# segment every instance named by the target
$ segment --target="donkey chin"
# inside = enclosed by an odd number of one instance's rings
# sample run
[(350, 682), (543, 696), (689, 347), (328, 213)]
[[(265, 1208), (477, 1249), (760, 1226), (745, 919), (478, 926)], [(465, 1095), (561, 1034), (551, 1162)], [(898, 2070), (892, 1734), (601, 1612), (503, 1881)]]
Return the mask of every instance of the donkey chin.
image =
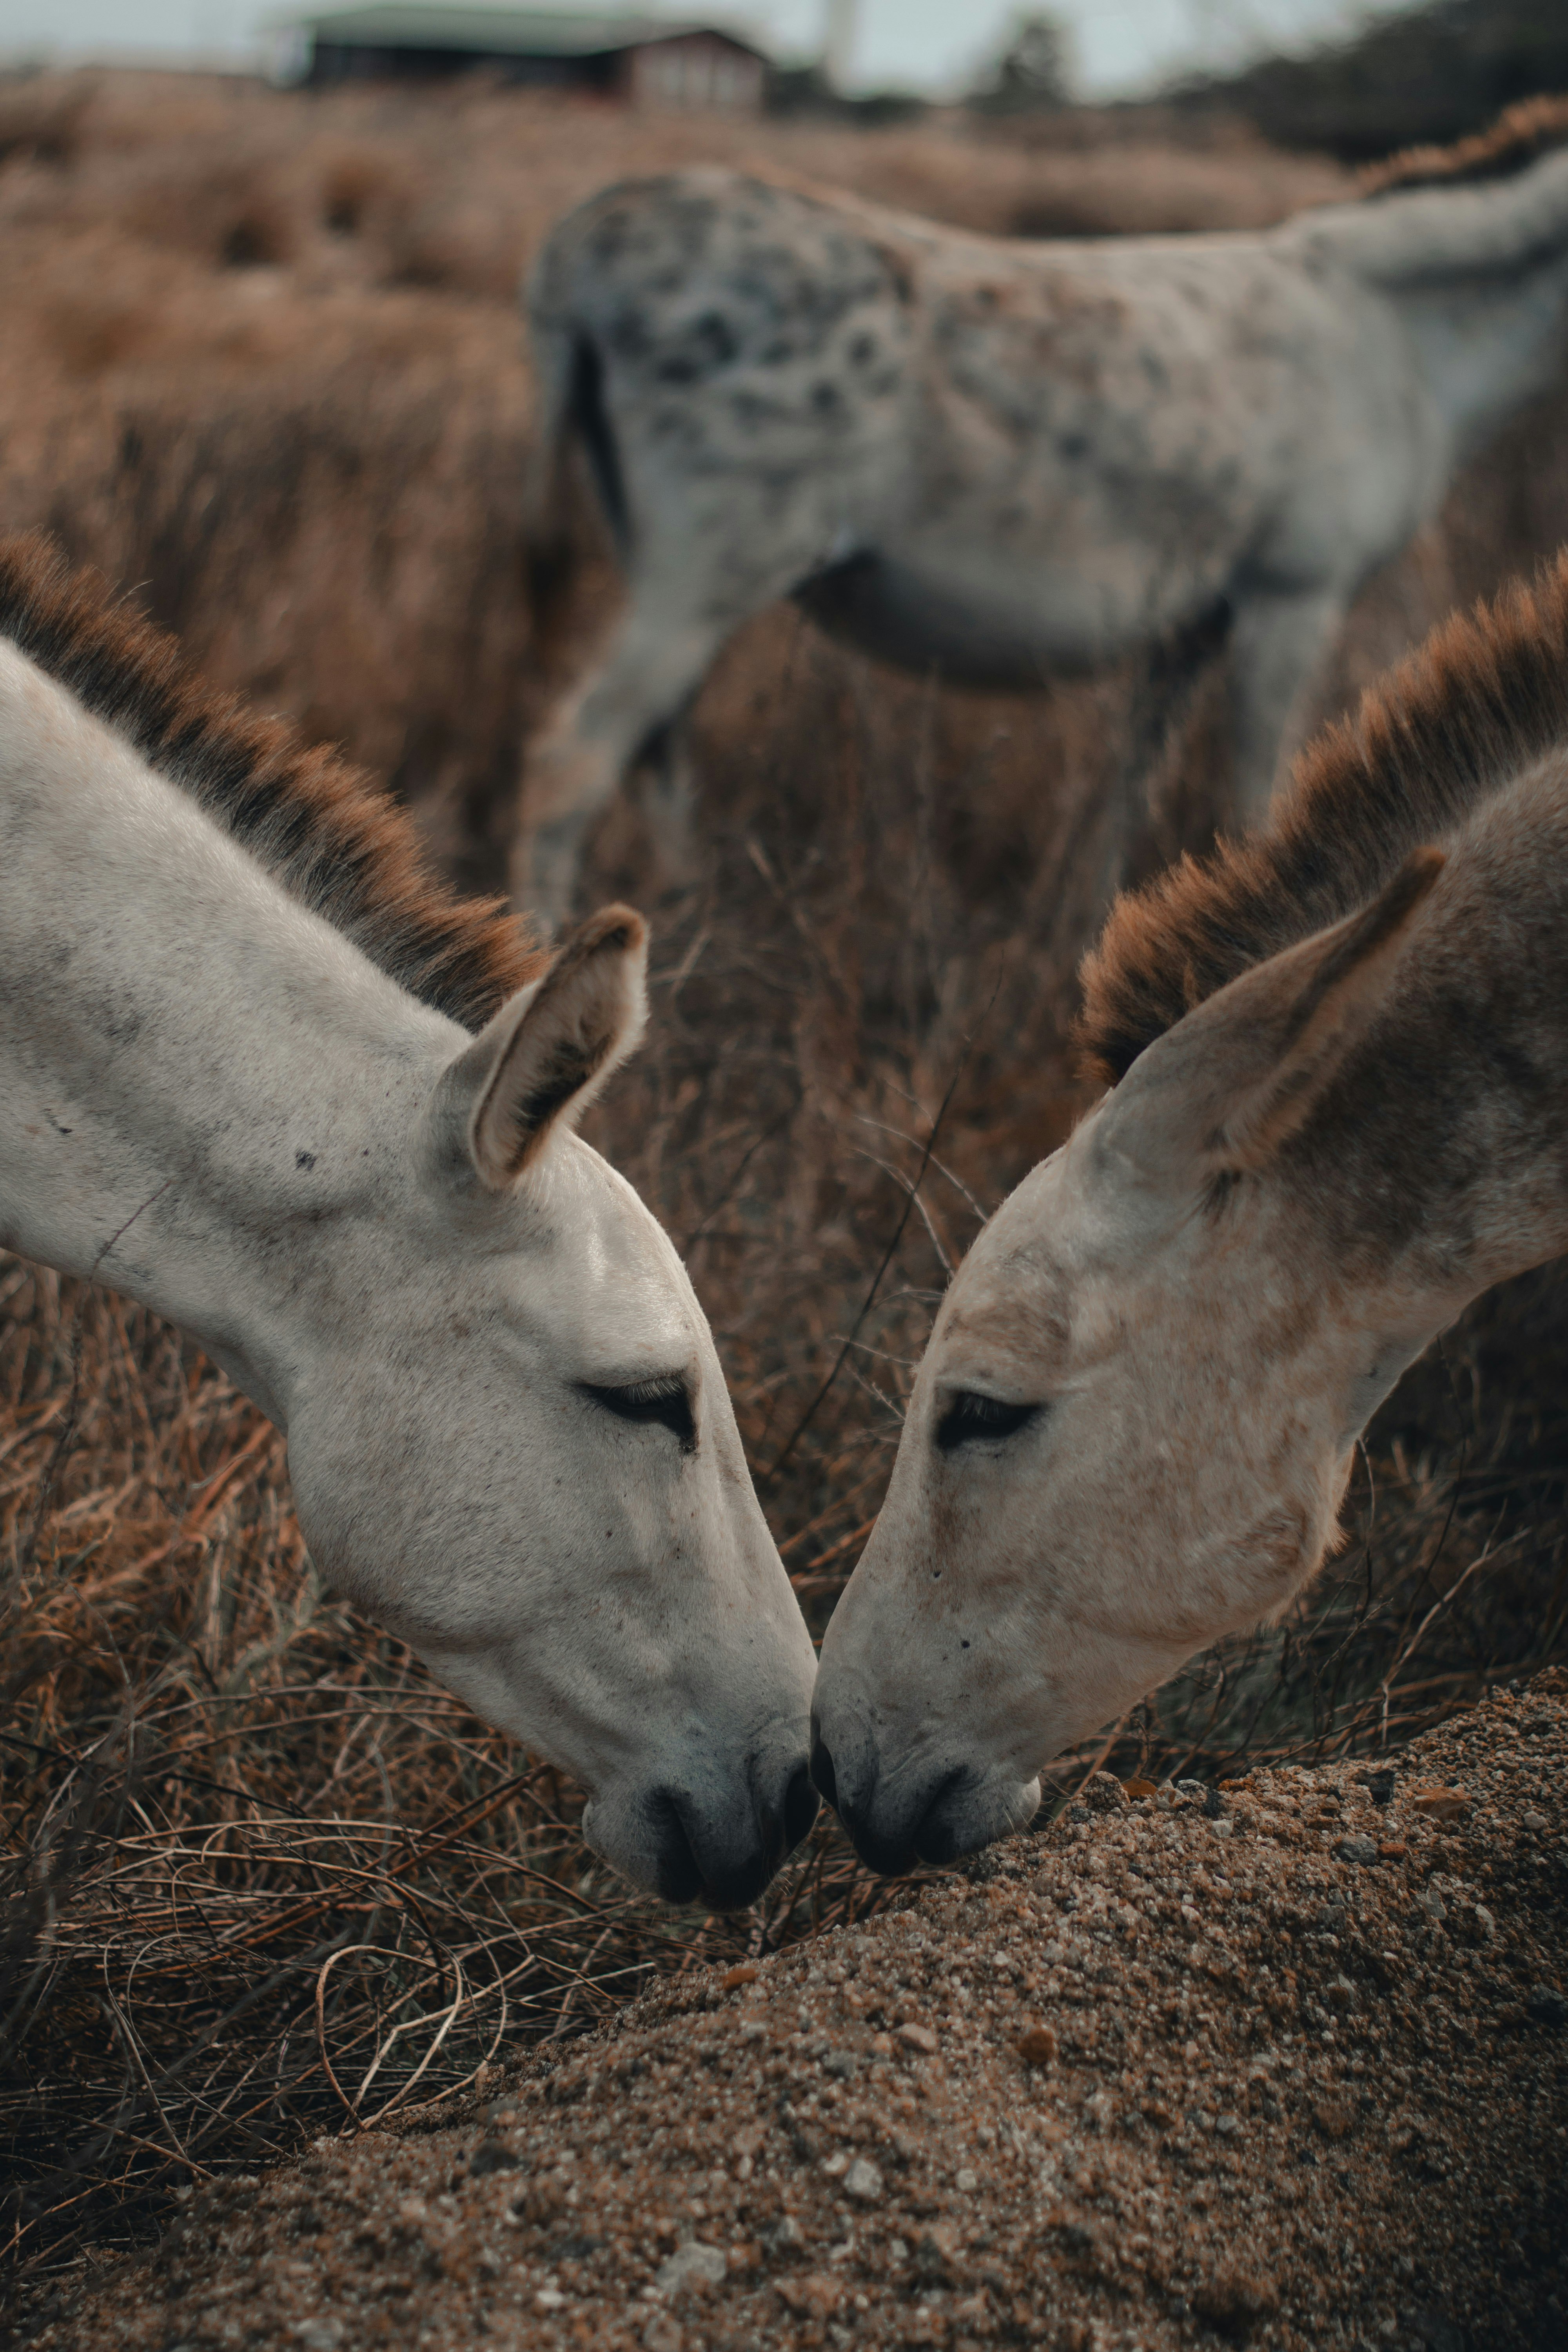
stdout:
[(837, 1751), (814, 1716), (811, 1773), (817, 1790), (837, 1813), (860, 1858), (873, 1870), (889, 1877), (905, 1874), (918, 1862), (942, 1866), (1027, 1826), (1039, 1808), (1040, 1779), (1021, 1781), (1005, 1768), (983, 1769), (951, 1756), (924, 1754), (912, 1756), (890, 1772), (881, 1771), (872, 1740), (840, 1740)]

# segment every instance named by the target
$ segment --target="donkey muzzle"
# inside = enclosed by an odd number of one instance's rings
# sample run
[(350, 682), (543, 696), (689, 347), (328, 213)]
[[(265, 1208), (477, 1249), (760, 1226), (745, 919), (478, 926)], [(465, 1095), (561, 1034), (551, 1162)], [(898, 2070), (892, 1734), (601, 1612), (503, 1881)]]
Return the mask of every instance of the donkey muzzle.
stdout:
[(818, 1793), (831, 1805), (862, 1860), (880, 1875), (901, 1876), (919, 1863), (942, 1866), (1026, 1824), (1039, 1805), (1038, 1780), (1025, 1785), (951, 1756), (908, 1759), (894, 1772), (884, 1772), (874, 1739), (844, 1741), (837, 1757), (814, 1717), (810, 1770)]

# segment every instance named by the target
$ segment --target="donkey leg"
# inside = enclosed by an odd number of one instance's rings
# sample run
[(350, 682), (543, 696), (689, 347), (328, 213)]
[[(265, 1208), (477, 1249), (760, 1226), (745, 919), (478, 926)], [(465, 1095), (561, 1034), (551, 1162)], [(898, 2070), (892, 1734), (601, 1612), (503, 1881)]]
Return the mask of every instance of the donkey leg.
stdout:
[(562, 703), (528, 756), (524, 773), (522, 819), (510, 869), (512, 897), (550, 925), (568, 916), (587, 837), (641, 747), (670, 724), (692, 696), (719, 647), (744, 614), (701, 619), (674, 613), (649, 592), (642, 590), (624, 614), (605, 656)]
[(593, 757), (586, 750), (574, 764), (563, 758), (530, 770), (531, 779), (541, 772), (547, 777), (556, 814), (526, 817), (513, 845), (508, 876), (512, 903), (531, 915), (542, 931), (552, 936), (570, 920), (588, 835), (619, 783), (619, 762)]
[(1237, 821), (1247, 829), (1266, 823), (1273, 793), (1310, 716), (1310, 695), (1344, 615), (1349, 597), (1339, 584), (1292, 591), (1247, 589), (1237, 593), (1232, 637), (1235, 780)]
[(647, 771), (644, 804), (652, 832), (663, 886), (677, 890), (692, 879), (695, 862), (692, 820), (696, 778), (684, 709), (644, 750)]

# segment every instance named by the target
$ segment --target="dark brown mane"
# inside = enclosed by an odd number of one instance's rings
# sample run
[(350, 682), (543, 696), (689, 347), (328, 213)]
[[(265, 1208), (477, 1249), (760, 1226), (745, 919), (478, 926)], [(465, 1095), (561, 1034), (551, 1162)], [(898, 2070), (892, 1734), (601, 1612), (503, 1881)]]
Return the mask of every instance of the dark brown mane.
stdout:
[(254, 856), (290, 896), (342, 931), (376, 965), (419, 999), (471, 1029), (479, 1026), (518, 986), (539, 974), (548, 959), (500, 902), (462, 899), (429, 874), (412, 824), (382, 788), (332, 751), (303, 744), (287, 723), (249, 713), (237, 699), (205, 687), (187, 666), (174, 641), (112, 600), (97, 575), (71, 571), (47, 539), (31, 535), (0, 540), (0, 632), (93, 715), (110, 727)]
[(1154, 1039), (1243, 971), (1366, 904), (1415, 848), (1439, 837), (1538, 760), (1568, 740), (1568, 551), (1529, 585), (1514, 583), (1492, 604), (1450, 619), (1363, 697), (1353, 719), (1327, 729), (1302, 754), (1266, 832), (1220, 845), (1202, 860), (1186, 857), (1144, 889), (1120, 898), (1081, 972), (1085, 1001), (1074, 1035), (1084, 1071), (1112, 1086)]
[(1548, 96), (1524, 100), (1507, 109), (1487, 130), (1447, 146), (1420, 146), (1408, 149), (1366, 169), (1360, 177), (1362, 195), (1371, 197), (1422, 187), (1500, 180), (1521, 173), (1542, 154), (1568, 143), (1568, 98)]

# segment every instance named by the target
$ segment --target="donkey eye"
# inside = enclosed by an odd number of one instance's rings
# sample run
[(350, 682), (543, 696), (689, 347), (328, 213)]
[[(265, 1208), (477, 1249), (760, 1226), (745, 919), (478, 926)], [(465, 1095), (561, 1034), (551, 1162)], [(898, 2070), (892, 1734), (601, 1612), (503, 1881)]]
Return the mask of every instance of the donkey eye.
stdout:
[(583, 1392), (605, 1410), (627, 1422), (642, 1423), (658, 1423), (668, 1428), (677, 1437), (684, 1452), (695, 1450), (697, 1436), (690, 1399), (685, 1381), (679, 1377), (653, 1378), (624, 1385), (582, 1384)]
[(968, 1443), (983, 1439), (1000, 1440), (1008, 1437), (1034, 1420), (1042, 1409), (1038, 1404), (1010, 1404), (978, 1392), (960, 1391), (952, 1396), (934, 1430), (936, 1445), (942, 1452), (952, 1452)]

